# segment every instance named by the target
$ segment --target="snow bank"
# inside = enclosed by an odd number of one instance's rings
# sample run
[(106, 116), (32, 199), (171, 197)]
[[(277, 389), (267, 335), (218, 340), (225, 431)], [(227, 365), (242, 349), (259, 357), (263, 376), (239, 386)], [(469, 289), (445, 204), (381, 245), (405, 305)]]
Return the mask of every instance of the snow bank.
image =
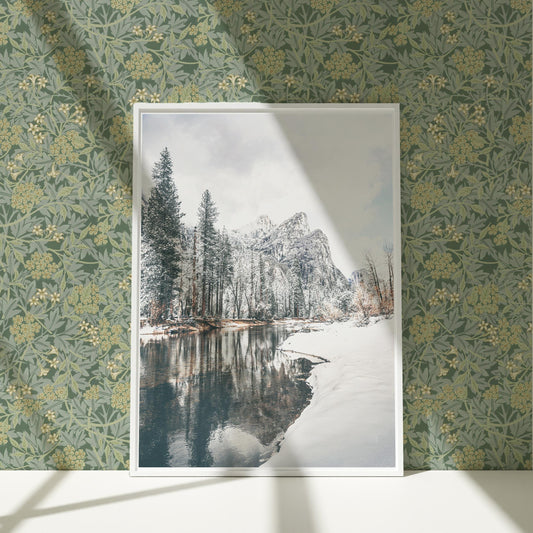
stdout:
[(141, 336), (144, 335), (151, 335), (162, 334), (164, 333), (164, 329), (160, 326), (152, 326), (146, 325), (141, 327), (139, 332)]
[(305, 357), (314, 362), (320, 357), (329, 361), (318, 364), (314, 367), (308, 380), (313, 390), (312, 399), (300, 416), (287, 430), (279, 450), (261, 467), (391, 467), (395, 465), (394, 370), (394, 320), (372, 321), (367, 327), (358, 327), (352, 322), (325, 324), (319, 331), (299, 332), (288, 338), (280, 347), (291, 358)]

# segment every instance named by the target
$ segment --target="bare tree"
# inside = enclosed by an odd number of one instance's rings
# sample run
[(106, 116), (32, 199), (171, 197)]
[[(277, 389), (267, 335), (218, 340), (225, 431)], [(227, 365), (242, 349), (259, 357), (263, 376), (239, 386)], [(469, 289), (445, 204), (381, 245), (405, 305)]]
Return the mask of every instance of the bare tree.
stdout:
[(388, 278), (389, 306), (389, 311), (392, 311), (394, 304), (394, 279), (393, 256), (393, 247), (391, 243), (386, 243), (384, 247), (384, 252), (385, 252), (388, 274)]
[(375, 261), (369, 252), (365, 257), (369, 273), (371, 286), (378, 298), (379, 302), (379, 307), (380, 313), (383, 309), (384, 299), (379, 276), (376, 267)]

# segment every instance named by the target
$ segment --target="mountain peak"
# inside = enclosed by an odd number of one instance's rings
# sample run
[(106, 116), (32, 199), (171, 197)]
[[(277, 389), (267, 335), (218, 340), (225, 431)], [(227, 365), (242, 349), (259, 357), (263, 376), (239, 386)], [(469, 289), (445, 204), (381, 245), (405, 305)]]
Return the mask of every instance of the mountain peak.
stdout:
[(297, 212), (291, 217), (280, 224), (279, 228), (281, 231), (288, 230), (290, 231), (290, 236), (292, 239), (296, 238), (300, 238), (309, 233), (310, 231), (309, 225), (306, 213), (302, 212)]
[(248, 235), (252, 235), (256, 236), (260, 234), (267, 234), (273, 229), (274, 225), (271, 220), (267, 215), (260, 215), (254, 222), (250, 223), (245, 226), (241, 227), (239, 231), (244, 234)]
[(307, 214), (304, 212), (298, 212), (288, 219), (289, 220), (295, 221), (303, 223), (308, 223)]
[(255, 225), (258, 227), (272, 228), (273, 224), (270, 218), (266, 215), (260, 215), (256, 220)]

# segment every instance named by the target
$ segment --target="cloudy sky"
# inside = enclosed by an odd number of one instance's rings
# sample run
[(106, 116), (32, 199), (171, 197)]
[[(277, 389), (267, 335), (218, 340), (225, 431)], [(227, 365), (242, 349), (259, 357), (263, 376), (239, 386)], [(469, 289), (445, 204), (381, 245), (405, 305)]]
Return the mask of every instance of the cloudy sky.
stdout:
[(347, 275), (363, 265), (365, 254), (370, 251), (380, 261), (383, 243), (393, 243), (393, 186), (392, 165), (393, 143), (393, 113), (390, 108), (377, 111), (362, 108), (355, 111), (318, 111), (268, 113), (173, 113), (143, 114), (142, 133), (142, 161), (144, 192), (148, 190), (152, 166), (165, 146), (169, 149), (174, 165), (174, 176), (187, 224), (195, 225), (202, 191), (209, 189), (219, 211), (219, 228), (236, 229), (251, 223), (261, 215), (268, 215), (275, 224), (280, 223), (299, 211), (307, 212), (311, 229), (322, 229), (328, 237), (335, 263)]

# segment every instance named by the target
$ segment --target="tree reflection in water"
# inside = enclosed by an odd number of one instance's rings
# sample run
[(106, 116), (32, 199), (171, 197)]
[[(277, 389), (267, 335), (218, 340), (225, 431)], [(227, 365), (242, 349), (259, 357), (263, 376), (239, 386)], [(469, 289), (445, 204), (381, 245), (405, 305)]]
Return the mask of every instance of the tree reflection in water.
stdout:
[(143, 339), (141, 343), (141, 357), (139, 463), (141, 467), (257, 467), (270, 457), (286, 430), (300, 414), (310, 400), (311, 390), (306, 381), (313, 364), (306, 360), (292, 361), (276, 349), (293, 331), (285, 326), (267, 325), (238, 330), (220, 330), (170, 337)]

